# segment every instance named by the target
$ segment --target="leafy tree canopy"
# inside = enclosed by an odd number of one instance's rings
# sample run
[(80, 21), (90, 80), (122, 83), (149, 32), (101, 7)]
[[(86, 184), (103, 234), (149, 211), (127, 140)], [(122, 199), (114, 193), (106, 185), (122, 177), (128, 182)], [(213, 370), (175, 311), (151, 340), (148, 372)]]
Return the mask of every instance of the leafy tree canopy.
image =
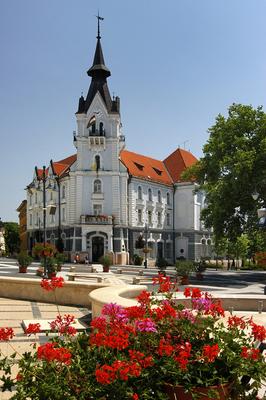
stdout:
[(19, 227), (18, 223), (14, 222), (5, 222), (4, 225), (5, 231), (5, 235), (4, 233), (5, 240), (6, 250), (8, 254), (11, 254), (18, 253), (20, 249)]
[[(199, 184), (199, 188), (206, 193), (206, 206), (202, 213), (202, 218), (207, 228), (213, 228), (216, 240), (226, 237), (233, 240), (245, 232), (254, 231), (258, 221), (257, 210), (261, 201), (266, 199), (266, 116), (261, 107), (255, 109), (248, 105), (234, 104), (229, 107), (227, 118), (218, 114), (215, 124), (209, 130), (209, 139), (203, 148), (203, 157), (183, 174), (183, 179), (195, 179)], [(253, 200), (252, 194), (255, 190), (260, 194), (257, 202)]]

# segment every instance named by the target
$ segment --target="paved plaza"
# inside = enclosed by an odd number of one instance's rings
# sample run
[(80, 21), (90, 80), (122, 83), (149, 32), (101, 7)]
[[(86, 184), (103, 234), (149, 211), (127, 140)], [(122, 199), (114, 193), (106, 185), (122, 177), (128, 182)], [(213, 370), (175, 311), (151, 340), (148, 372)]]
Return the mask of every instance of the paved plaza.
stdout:
[[(21, 324), (22, 320), (51, 319), (55, 319), (58, 314), (72, 314), (82, 323), (86, 324), (89, 320), (90, 316), (90, 310), (81, 306), (72, 307), (70, 306), (57, 306), (53, 304), (47, 304), (33, 301), (8, 299), (9, 298), (0, 298), (0, 327), (10, 327), (14, 329), (15, 337), (8, 343), (4, 342), (0, 344), (0, 350), (3, 355), (11, 355), (15, 350), (19, 354), (32, 349), (32, 344), (33, 340), (40, 344), (44, 343), (49, 339), (44, 332), (39, 334), (35, 337), (27, 337), (24, 332)], [(191, 285), (200, 287), (203, 290), (207, 290), (211, 292), (217, 297), (221, 294), (245, 294), (254, 295), (263, 294), (266, 283), (266, 272), (256, 271), (217, 271), (214, 269), (209, 269), (204, 274), (204, 280), (200, 282), (193, 277), (191, 279)], [(29, 278), (42, 280), (36, 276), (36, 270), (40, 265), (34, 262), (28, 269), (28, 273), (24, 274), (18, 273), (18, 266), (15, 260), (3, 258), (0, 259), (0, 276), (7, 276)], [(119, 285), (127, 283), (132, 280), (134, 272), (119, 274), (115, 274), (115, 268), (111, 268), (111, 272), (105, 275), (107, 281), (114, 285)], [(255, 322), (266, 325), (266, 295), (265, 297), (263, 313), (256, 312), (252, 313)], [(67, 274), (73, 264), (66, 264), (63, 269), (59, 274), (67, 280)], [(157, 275), (157, 269), (150, 268), (144, 271), (145, 276), (150, 277)], [(0, 393), (0, 400), (8, 400), (12, 395), (12, 393)], [(238, 315), (251, 315), (251, 313), (237, 312)], [(102, 269), (99, 265), (97, 274), (102, 275)], [(263, 396), (266, 389), (262, 387), (260, 395)], [(80, 268), (87, 268), (84, 265)]]

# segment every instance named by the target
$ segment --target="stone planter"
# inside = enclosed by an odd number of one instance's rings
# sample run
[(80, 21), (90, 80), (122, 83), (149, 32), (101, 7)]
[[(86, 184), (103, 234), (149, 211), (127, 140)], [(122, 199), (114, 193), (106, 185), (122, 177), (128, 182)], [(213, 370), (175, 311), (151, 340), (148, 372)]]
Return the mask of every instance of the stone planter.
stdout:
[(19, 273), (26, 273), (27, 271), (27, 266), (23, 266), (19, 265)]
[(181, 285), (188, 285), (189, 283), (189, 276), (187, 275), (183, 275), (185, 276), (181, 276)]
[(108, 273), (110, 268), (111, 267), (103, 265), (103, 272)]

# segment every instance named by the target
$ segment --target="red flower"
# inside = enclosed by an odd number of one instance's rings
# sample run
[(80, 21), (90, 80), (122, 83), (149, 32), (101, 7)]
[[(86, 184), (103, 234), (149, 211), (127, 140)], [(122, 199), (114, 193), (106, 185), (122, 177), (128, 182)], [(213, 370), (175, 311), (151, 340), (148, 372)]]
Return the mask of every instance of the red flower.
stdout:
[(172, 345), (163, 338), (162, 338), (159, 343), (159, 346), (157, 350), (159, 355), (162, 356), (171, 356), (173, 354), (174, 348)]
[(214, 362), (220, 351), (218, 344), (214, 344), (216, 345), (204, 345), (203, 348), (203, 356), (206, 360), (208, 362)]
[(246, 325), (246, 323), (243, 317), (232, 316), (228, 318), (228, 324), (230, 328), (235, 327), (239, 327), (241, 329), (245, 329)]
[(7, 341), (13, 338), (14, 334), (14, 332), (12, 328), (5, 327), (7, 328), (0, 328), (0, 341)]
[(151, 294), (147, 291), (145, 290), (141, 292), (137, 298), (138, 302), (142, 305), (149, 305), (151, 300), (150, 295)]
[(26, 329), (25, 332), (25, 334), (32, 335), (30, 334), (35, 334), (35, 335), (40, 332), (40, 325), (41, 327), (40, 323), (30, 323)]
[(16, 376), (16, 381), (22, 381), (23, 379), (23, 377), (19, 372)]
[(191, 295), (191, 289), (188, 287), (185, 288), (183, 293), (185, 297), (190, 297)]
[(169, 277), (164, 276), (164, 275), (159, 273), (158, 276), (153, 278), (153, 285), (159, 284), (159, 288), (158, 292), (163, 292), (161, 293), (170, 292), (170, 290), (175, 288), (175, 284), (171, 282), (171, 278)]
[(64, 283), (64, 278), (62, 277), (53, 277), (50, 279), (42, 279), (40, 286), (47, 291), (53, 291), (57, 288), (59, 288), (63, 287)]
[(49, 342), (37, 348), (37, 358), (39, 359), (43, 359), (49, 362), (53, 361), (57, 361), (64, 364), (69, 365), (71, 362), (71, 354), (68, 349), (67, 349), (63, 347), (58, 347), (58, 343), (53, 343)]
[(186, 287), (184, 290), (184, 296), (187, 297), (196, 298), (200, 298), (202, 297), (202, 293), (200, 289), (198, 288), (192, 288)]
[(142, 319), (144, 316), (146, 311), (145, 308), (144, 308), (140, 306), (132, 306), (125, 309), (127, 317), (130, 319)]
[(175, 354), (174, 359), (179, 365), (180, 369), (185, 370), (187, 369), (187, 364), (189, 363), (189, 359), (191, 352), (191, 344), (187, 342), (185, 344), (176, 346), (176, 356)]
[(263, 326), (255, 324), (252, 320), (251, 323), (252, 333), (253, 335), (255, 340), (257, 340), (263, 342), (266, 338), (266, 328)]
[(245, 346), (241, 348), (243, 349), (242, 350), (240, 356), (243, 358), (247, 359), (258, 360), (260, 356), (260, 351), (259, 349), (249, 348)]
[(136, 393), (135, 392), (132, 396), (132, 400), (138, 400), (139, 398), (138, 394)]
[(112, 367), (107, 365), (103, 365), (102, 367), (96, 369), (95, 373), (96, 379), (100, 384), (104, 384), (103, 385), (112, 383), (115, 379), (116, 375), (115, 376), (115, 372)]
[(61, 334), (75, 335), (77, 331), (73, 326), (70, 325), (74, 323), (75, 316), (69, 314), (65, 314), (63, 317), (60, 315), (57, 316), (55, 320), (49, 323), (52, 331), (57, 332)]

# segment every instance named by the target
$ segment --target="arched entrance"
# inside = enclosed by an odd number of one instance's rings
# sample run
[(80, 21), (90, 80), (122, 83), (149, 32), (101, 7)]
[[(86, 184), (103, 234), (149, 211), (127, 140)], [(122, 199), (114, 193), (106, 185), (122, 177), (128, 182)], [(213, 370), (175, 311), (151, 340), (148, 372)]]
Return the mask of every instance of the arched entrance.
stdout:
[(92, 239), (92, 262), (99, 262), (100, 257), (104, 255), (104, 237), (100, 236), (94, 236)]
[(159, 259), (163, 258), (163, 243), (162, 241), (158, 241), (157, 244), (157, 259)]

